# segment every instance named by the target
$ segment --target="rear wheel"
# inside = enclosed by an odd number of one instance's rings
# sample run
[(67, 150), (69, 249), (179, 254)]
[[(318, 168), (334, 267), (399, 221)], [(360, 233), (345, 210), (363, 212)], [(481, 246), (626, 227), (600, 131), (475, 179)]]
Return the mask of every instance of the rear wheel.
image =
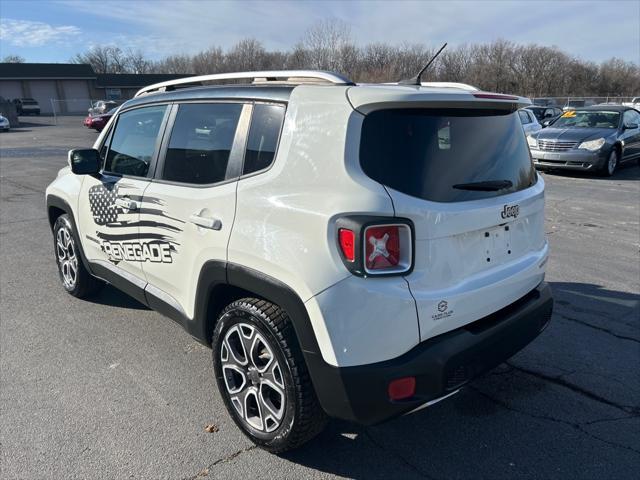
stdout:
[(280, 307), (264, 300), (253, 298), (245, 298), (228, 305), (219, 317), (213, 336), (213, 363), (219, 391), (231, 416), (240, 429), (255, 443), (266, 450), (276, 453), (296, 448), (318, 434), (324, 428), (326, 417), (319, 404), (288, 315)]
[(599, 173), (603, 176), (611, 176), (614, 174), (619, 162), (619, 154), (617, 150), (613, 149), (610, 154), (606, 162), (602, 166)]
[(85, 298), (95, 293), (103, 286), (103, 282), (92, 276), (86, 269), (82, 261), (81, 254), (72, 222), (67, 214), (63, 214), (56, 219), (53, 230), (54, 236), (54, 246), (59, 275), (64, 288), (70, 294), (79, 298)]

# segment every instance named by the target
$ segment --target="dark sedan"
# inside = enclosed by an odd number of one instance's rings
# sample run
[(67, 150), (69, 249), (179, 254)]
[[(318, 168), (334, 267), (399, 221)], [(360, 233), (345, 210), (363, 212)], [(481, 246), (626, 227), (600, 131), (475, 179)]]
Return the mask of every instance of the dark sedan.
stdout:
[(100, 133), (104, 128), (110, 119), (115, 113), (118, 110), (115, 108), (102, 115), (88, 115), (85, 119), (83, 123), (87, 128), (94, 129)]
[(536, 118), (543, 128), (548, 126), (563, 113), (562, 109), (552, 106), (542, 106), (534, 105), (526, 108), (533, 112)]
[(604, 176), (612, 176), (619, 163), (640, 158), (640, 112), (632, 107), (608, 105), (582, 108), (565, 112), (549, 127), (537, 133), (527, 137), (535, 167), (540, 170), (557, 169), (555, 168), (590, 171), (595, 171)]

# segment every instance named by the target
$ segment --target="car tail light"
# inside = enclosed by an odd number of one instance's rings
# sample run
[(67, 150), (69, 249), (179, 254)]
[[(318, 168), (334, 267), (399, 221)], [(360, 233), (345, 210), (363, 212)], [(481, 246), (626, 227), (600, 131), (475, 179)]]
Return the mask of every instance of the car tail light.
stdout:
[(491, 93), (483, 92), (476, 92), (478, 93), (473, 93), (473, 96), (477, 98), (489, 99), (506, 100), (518, 100), (519, 98), (520, 97), (510, 95)]
[(387, 225), (375, 225), (366, 227), (363, 236), (364, 246), (363, 250), (364, 254), (364, 271), (370, 274), (383, 273), (403, 273), (410, 269), (412, 261), (412, 244), (410, 228), (405, 224), (389, 224)]
[(388, 386), (388, 395), (390, 400), (395, 401), (406, 399), (411, 397), (415, 395), (416, 383), (415, 377), (403, 377), (405, 378), (396, 379), (390, 382)]
[(339, 231), (339, 244), (345, 259), (349, 262), (355, 262), (355, 232), (349, 229), (341, 228)]
[(344, 265), (351, 273), (362, 277), (407, 274), (413, 267), (413, 223), (408, 219), (393, 217), (377, 217), (361, 215), (339, 217), (336, 221), (336, 233), (337, 247)]

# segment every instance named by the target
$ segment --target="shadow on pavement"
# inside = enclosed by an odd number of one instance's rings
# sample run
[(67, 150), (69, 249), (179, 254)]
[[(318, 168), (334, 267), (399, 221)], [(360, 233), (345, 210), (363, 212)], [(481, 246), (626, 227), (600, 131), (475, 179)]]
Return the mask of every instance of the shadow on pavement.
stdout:
[(149, 308), (111, 285), (107, 284), (96, 295), (86, 299), (93, 303), (109, 306), (112, 306), (137, 310), (150, 310)]

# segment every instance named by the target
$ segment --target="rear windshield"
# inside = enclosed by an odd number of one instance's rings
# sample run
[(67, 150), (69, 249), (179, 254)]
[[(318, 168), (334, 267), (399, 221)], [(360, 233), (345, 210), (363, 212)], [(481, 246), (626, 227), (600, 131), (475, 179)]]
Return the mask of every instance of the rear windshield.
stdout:
[[(457, 202), (493, 197), (525, 189), (535, 184), (537, 179), (521, 124), (516, 113), (490, 110), (422, 109), (390, 109), (376, 111), (366, 116), (363, 122), (360, 149), (360, 162), (365, 173), (373, 179), (391, 188), (412, 196), (436, 202)], [(501, 188), (477, 189), (472, 185), (481, 182), (489, 182)]]

